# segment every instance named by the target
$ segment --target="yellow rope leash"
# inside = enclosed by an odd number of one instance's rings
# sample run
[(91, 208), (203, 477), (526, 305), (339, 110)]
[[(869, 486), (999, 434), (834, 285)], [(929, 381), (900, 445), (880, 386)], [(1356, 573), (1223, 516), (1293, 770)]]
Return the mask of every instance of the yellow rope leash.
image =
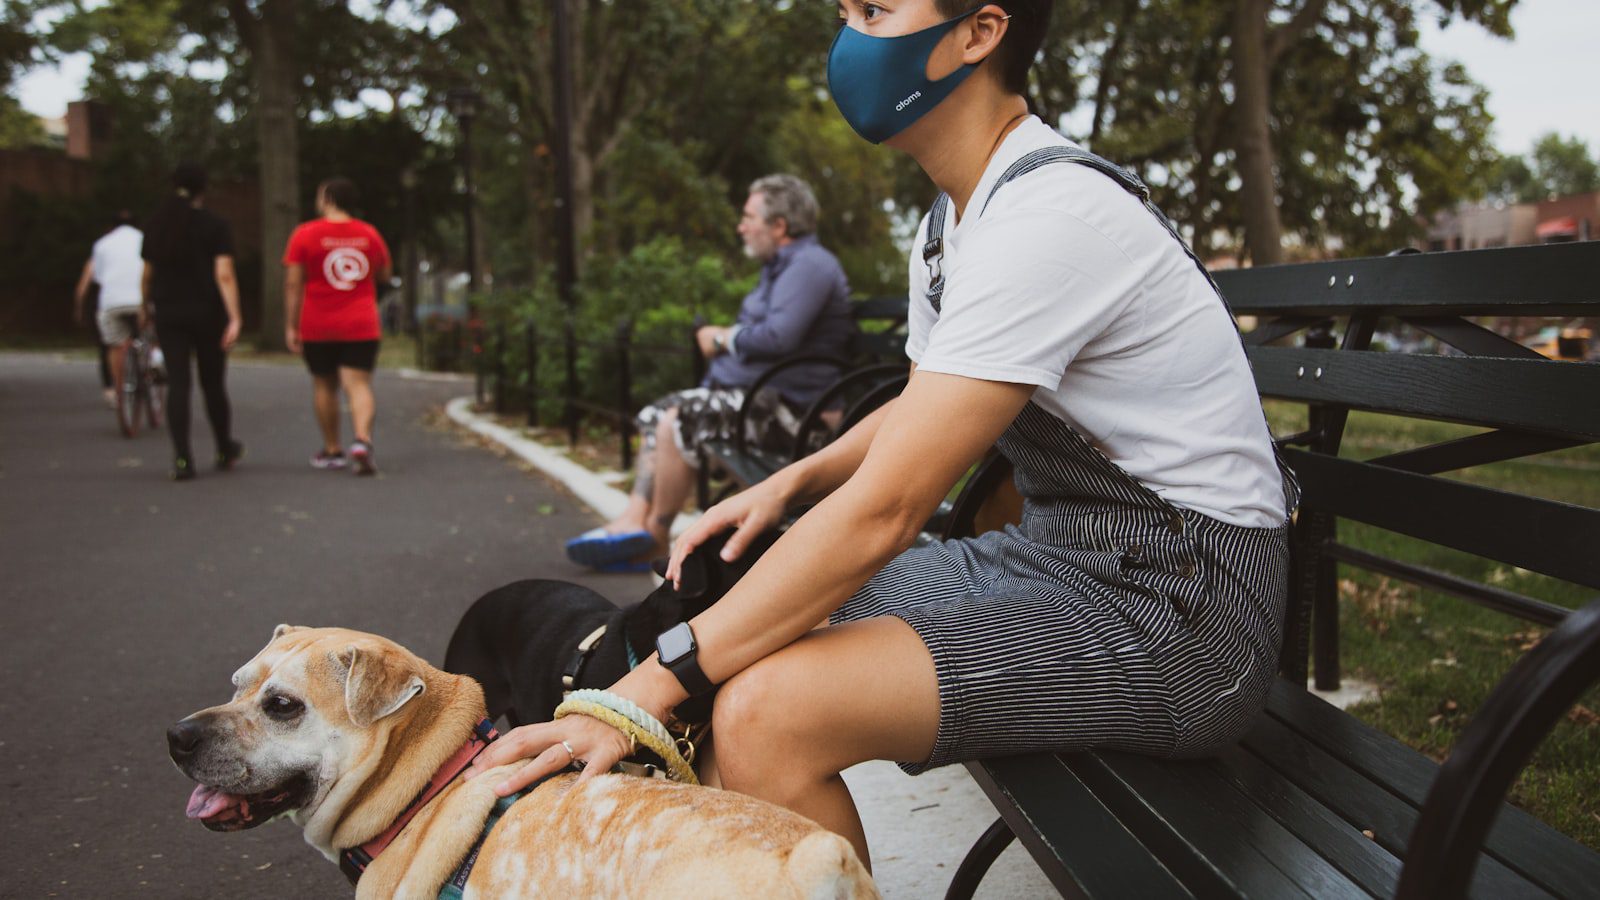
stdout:
[(558, 719), (575, 714), (587, 716), (605, 723), (630, 736), (633, 740), (657, 754), (667, 765), (669, 776), (675, 780), (689, 784), (699, 784), (698, 780), (692, 768), (673, 743), (661, 741), (659, 737), (620, 713), (594, 702), (568, 699), (555, 709), (554, 718)]

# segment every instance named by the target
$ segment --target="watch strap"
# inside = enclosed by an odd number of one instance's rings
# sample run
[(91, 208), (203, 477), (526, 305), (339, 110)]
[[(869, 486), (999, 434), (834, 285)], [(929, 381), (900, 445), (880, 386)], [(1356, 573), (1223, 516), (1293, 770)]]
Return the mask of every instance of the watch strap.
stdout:
[(692, 698), (713, 692), (715, 686), (704, 673), (698, 662), (698, 646), (693, 640), (693, 633), (687, 623), (681, 623), (668, 631), (680, 628), (689, 631), (692, 647), (689, 652), (673, 660), (667, 660), (661, 650), (660, 638), (657, 639), (658, 661), (674, 675)]

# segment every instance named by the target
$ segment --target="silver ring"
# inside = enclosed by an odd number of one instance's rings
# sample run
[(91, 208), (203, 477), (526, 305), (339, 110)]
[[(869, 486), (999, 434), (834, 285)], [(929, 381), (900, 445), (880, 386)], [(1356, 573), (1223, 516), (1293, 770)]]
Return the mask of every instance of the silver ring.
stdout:
[(569, 755), (569, 764), (576, 761), (575, 751), (567, 740), (561, 740), (560, 743)]

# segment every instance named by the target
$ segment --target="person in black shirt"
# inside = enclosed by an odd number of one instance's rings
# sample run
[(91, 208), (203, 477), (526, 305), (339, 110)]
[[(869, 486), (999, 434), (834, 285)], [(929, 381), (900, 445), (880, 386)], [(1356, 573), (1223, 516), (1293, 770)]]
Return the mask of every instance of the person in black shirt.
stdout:
[(206, 185), (206, 173), (194, 163), (179, 164), (173, 175), (174, 193), (158, 208), (144, 228), (141, 320), (154, 319), (158, 341), (166, 357), (169, 382), (168, 419), (174, 450), (173, 480), (190, 480), (195, 474), (189, 436), (191, 382), (190, 359), (194, 357), (216, 446), (216, 459), (219, 470), (229, 470), (243, 455), (243, 445), (231, 435), (231, 409), (225, 387), (225, 353), (238, 340), (241, 324), (239, 296), (234, 264), (231, 230), (222, 218), (200, 207)]

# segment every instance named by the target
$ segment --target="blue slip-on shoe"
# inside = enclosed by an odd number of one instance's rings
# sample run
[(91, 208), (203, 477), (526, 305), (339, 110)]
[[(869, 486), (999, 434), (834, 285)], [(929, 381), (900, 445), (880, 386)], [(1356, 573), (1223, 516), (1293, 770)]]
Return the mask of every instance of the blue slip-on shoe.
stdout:
[(629, 561), (651, 550), (655, 545), (655, 538), (647, 531), (639, 531), (611, 534), (602, 527), (594, 529), (568, 541), (565, 545), (567, 557), (577, 564), (597, 568), (611, 564)]

